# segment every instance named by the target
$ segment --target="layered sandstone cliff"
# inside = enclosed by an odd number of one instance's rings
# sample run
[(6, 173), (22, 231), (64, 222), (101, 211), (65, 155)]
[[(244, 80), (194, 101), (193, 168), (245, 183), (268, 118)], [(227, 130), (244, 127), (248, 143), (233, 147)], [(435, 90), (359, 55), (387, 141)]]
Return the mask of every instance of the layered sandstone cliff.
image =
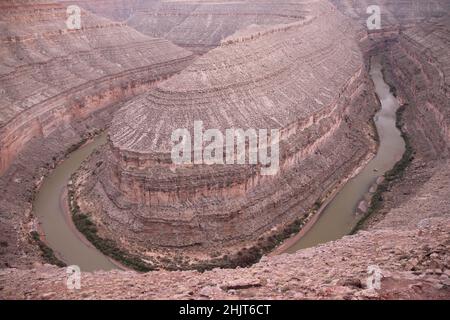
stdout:
[(0, 189), (2, 195), (0, 199), (0, 236), (2, 245), (1, 266), (15, 265), (33, 259), (33, 246), (29, 240), (29, 231), (37, 226), (31, 214), (31, 205), (34, 191), (41, 178), (51, 168), (53, 163), (61, 159), (69, 147), (73, 147), (83, 139), (106, 127), (111, 119), (113, 111), (125, 100), (184, 68), (193, 58), (191, 53), (165, 40), (148, 37), (123, 24), (98, 17), (86, 11), (81, 11), (81, 30), (68, 30), (66, 23), (67, 17), (66, 6), (49, 1), (16, 1), (0, 2)]
[[(355, 36), (355, 26), (325, 1), (297, 2), (308, 15), (296, 23), (268, 28), (249, 29), (225, 40), (221, 46), (201, 57), (178, 75), (160, 84), (153, 90), (129, 102), (117, 113), (110, 130), (110, 148), (103, 156), (108, 160), (101, 166), (94, 166), (79, 176), (78, 181), (82, 186), (77, 195), (83, 211), (97, 212), (106, 236), (113, 238), (124, 246), (142, 253), (150, 249), (167, 248), (189, 250), (202, 250), (207, 254), (221, 248), (221, 257), (228, 254), (224, 247), (242, 248), (253, 245), (275, 227), (282, 228), (297, 219), (305, 218), (314, 204), (354, 171), (374, 148), (370, 120), (378, 107)], [(204, 129), (217, 129), (224, 132), (227, 128), (280, 129), (280, 170), (275, 176), (264, 176), (260, 165), (175, 165), (171, 158), (171, 133), (178, 128), (187, 128), (192, 134), (194, 121), (203, 120)]]
[(330, 0), (338, 9), (348, 16), (356, 20), (365, 25), (367, 20), (373, 11), (367, 12), (369, 6), (379, 6), (381, 17), (381, 28), (386, 29), (395, 26), (414, 24), (425, 22), (432, 18), (441, 18), (449, 12), (450, 8), (450, 2), (446, 0), (431, 0), (427, 1), (417, 0), (337, 0)]
[[(383, 195), (383, 206), (366, 227), (366, 231), (317, 247), (300, 251), (294, 254), (265, 258), (253, 267), (234, 270), (217, 269), (201, 273), (191, 271), (175, 272), (160, 271), (143, 274), (132, 272), (109, 272), (83, 273), (81, 290), (68, 290), (66, 284), (66, 270), (46, 265), (37, 264), (31, 269), (20, 270), (13, 268), (0, 270), (0, 297), (22, 299), (90, 299), (94, 298), (149, 299), (173, 298), (184, 299), (247, 299), (266, 298), (289, 299), (316, 298), (361, 299), (393, 299), (450, 298), (450, 260), (449, 253), (450, 177), (448, 155), (448, 108), (449, 33), (448, 18), (425, 24), (412, 25), (411, 28), (379, 33), (370, 37), (373, 44), (362, 43), (364, 56), (385, 52), (385, 75), (388, 82), (397, 88), (396, 93), (402, 103), (407, 104), (402, 117), (402, 128), (407, 135), (414, 152), (414, 159), (400, 180), (394, 181)], [(367, 290), (368, 268), (372, 265), (378, 266), (382, 271), (381, 290)], [(404, 12), (413, 1), (402, 1)], [(419, 1), (416, 13), (423, 13), (419, 5), (432, 2)], [(3, 241), (0, 247), (2, 256), (6, 250)], [(25, 254), (21, 243), (16, 249)], [(360, 21), (364, 22), (364, 11), (361, 11)], [(355, 1), (353, 10), (357, 10), (359, 1)]]
[(138, 0), (133, 1), (107, 0), (97, 1), (83, 0), (76, 3), (100, 15), (104, 15), (115, 20), (126, 21), (128, 25), (145, 34), (170, 40), (174, 43), (193, 51), (203, 53), (219, 45), (222, 40), (237, 31), (251, 25), (275, 25), (283, 23), (291, 23), (303, 19), (308, 13), (300, 3), (302, 1), (280, 2), (275, 0), (265, 1), (256, 0), (222, 1), (188, 0), (184, 1)]
[(41, 1), (3, 1), (0, 7), (1, 42), (0, 89), (1, 108), (0, 121), (0, 174), (4, 172), (26, 144), (35, 137), (49, 135), (58, 127), (68, 124), (77, 119), (82, 119), (103, 107), (147, 89), (150, 83), (161, 80), (185, 67), (191, 58), (191, 53), (164, 40), (147, 37), (122, 24), (95, 16), (86, 11), (81, 11), (81, 30), (68, 30), (66, 23), (67, 18), (66, 7), (58, 4)]
[[(379, 228), (391, 227), (400, 228), (408, 228), (418, 223), (419, 219), (440, 214), (449, 215), (449, 207), (447, 202), (439, 199), (440, 195), (449, 199), (448, 192), (437, 183), (432, 189), (430, 184), (429, 193), (420, 197), (416, 196), (417, 188), (437, 175), (446, 180), (450, 144), (449, 125), (450, 113), (449, 73), (450, 61), (448, 55), (450, 32), (449, 18), (445, 17), (441, 19), (432, 19), (427, 22), (399, 29), (396, 37), (389, 36), (390, 41), (384, 42), (382, 53), (384, 57), (387, 82), (395, 86), (394, 92), (400, 102), (405, 105), (402, 117), (403, 131), (410, 137), (409, 142), (414, 153), (412, 163), (403, 176), (402, 180), (383, 197), (384, 205), (379, 214), (369, 219), (369, 225)], [(380, 53), (381, 46), (375, 45), (373, 51)], [(401, 203), (403, 209), (397, 209)], [(378, 41), (378, 34), (373, 42)]]
[[(420, 139), (419, 151), (426, 157), (431, 159), (449, 158), (450, 135), (450, 57), (448, 53), (448, 45), (450, 38), (450, 32), (449, 15), (445, 18), (402, 29), (396, 42), (387, 47), (386, 53), (387, 63), (393, 74), (393, 80), (397, 85), (398, 95), (401, 100), (410, 104), (409, 108), (414, 109), (414, 118), (409, 118), (408, 131), (416, 131), (417, 139)], [(432, 122), (435, 126), (429, 126)]]

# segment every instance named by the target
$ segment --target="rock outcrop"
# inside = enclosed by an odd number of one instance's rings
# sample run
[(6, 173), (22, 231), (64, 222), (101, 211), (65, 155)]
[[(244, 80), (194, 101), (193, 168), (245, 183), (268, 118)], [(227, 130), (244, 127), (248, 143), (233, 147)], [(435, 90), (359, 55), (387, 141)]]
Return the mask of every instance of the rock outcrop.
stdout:
[[(449, 247), (450, 237), (448, 230), (449, 219), (430, 220), (425, 226), (399, 231), (394, 229), (366, 232), (318, 247), (304, 250), (293, 255), (284, 255), (264, 259), (259, 263), (249, 268), (225, 270), (217, 269), (201, 273), (190, 271), (177, 272), (157, 271), (145, 274), (113, 271), (109, 272), (83, 273), (81, 277), (81, 290), (71, 290), (67, 289), (67, 275), (65, 270), (47, 265), (37, 266), (32, 270), (4, 269), (0, 271), (0, 297), (4, 299), (200, 299), (410, 299), (450, 299)], [(368, 266), (376, 266), (381, 272), (381, 290), (370, 289), (367, 284), (370, 276)]]
[(367, 20), (372, 13), (367, 12), (368, 8), (372, 6), (379, 6), (381, 17), (381, 27), (386, 30), (393, 26), (399, 26), (412, 25), (425, 22), (432, 18), (441, 18), (449, 12), (450, 8), (450, 2), (446, 0), (431, 0), (427, 1), (415, 0), (329, 0), (343, 13), (365, 25)]
[[(405, 106), (400, 124), (414, 152), (414, 158), (401, 179), (392, 182), (383, 196), (383, 205), (365, 226), (366, 230), (339, 240), (292, 254), (264, 258), (252, 267), (230, 270), (216, 269), (202, 273), (194, 271), (159, 271), (142, 274), (126, 271), (82, 273), (81, 290), (69, 290), (66, 285), (67, 277), (65, 269), (37, 263), (30, 269), (6, 268), (0, 270), (0, 298), (5, 299), (78, 299), (113, 298), (122, 299), (306, 299), (450, 299), (450, 223), (449, 101), (449, 19), (441, 16), (441, 9), (433, 9), (433, 18), (426, 14), (426, 5), (448, 5), (448, 1), (382, 1), (392, 8), (392, 26), (360, 38), (362, 53), (353, 55), (354, 60), (374, 54), (384, 54), (385, 78)], [(93, 171), (86, 165), (85, 172), (94, 172), (102, 177), (99, 184), (80, 173), (79, 178), (83, 180), (85, 191), (104, 192), (100, 200), (107, 202), (106, 195), (119, 196), (114, 204), (109, 203), (116, 210), (134, 206), (138, 209), (147, 208), (146, 198), (138, 187), (136, 193), (126, 192), (127, 182), (142, 176), (146, 179), (161, 179), (158, 173), (171, 175), (164, 167), (164, 162), (157, 163), (159, 170), (152, 176), (148, 165), (153, 159), (144, 150), (152, 151), (153, 144), (142, 141), (123, 139), (123, 133), (140, 131), (147, 135), (157, 132), (143, 130), (141, 126), (135, 126), (129, 131), (120, 131), (119, 123), (133, 118), (124, 108), (114, 122), (108, 154), (108, 164)], [(201, 91), (180, 96), (180, 89), (187, 85), (194, 86), (197, 70), (205, 70), (205, 75), (214, 75), (210, 60), (227, 56), (228, 50), (235, 54), (258, 43), (267, 56), (274, 55), (275, 49), (269, 50), (262, 40), (269, 35), (251, 38), (252, 33), (248, 29), (229, 39), (230, 43), (212, 52), (183, 73), (136, 100), (133, 110), (145, 113), (157, 101), (165, 101), (174, 95), (182, 102), (194, 97), (208, 97)], [(346, 114), (351, 125), (360, 126), (351, 130), (364, 130), (361, 119), (367, 119), (366, 109), (356, 116), (352, 98), (365, 103), (371, 99), (372, 91), (367, 91), (364, 100), (350, 87), (349, 91), (344, 90), (340, 96), (354, 114)], [(365, 1), (332, 0), (347, 14), (353, 15), (360, 23), (365, 21)], [(300, 66), (318, 72), (328, 88), (331, 83), (314, 63), (337, 62), (330, 56), (321, 56), (321, 52), (329, 52), (321, 48), (320, 61), (315, 54)], [(369, 266), (377, 267), (381, 273), (380, 290), (370, 290), (367, 284)], [(316, 117), (320, 122), (311, 121), (306, 142), (320, 136), (319, 124), (328, 125), (324, 118)], [(343, 129), (345, 138), (338, 141), (345, 143), (349, 133), (338, 116), (331, 114), (326, 119), (339, 124), (332, 134), (339, 139), (338, 131)], [(324, 140), (314, 148), (309, 148), (306, 157), (315, 157), (308, 153), (312, 150), (325, 151), (331, 166), (336, 160)], [(110, 217), (103, 215), (106, 227), (123, 231), (120, 226), (122, 216)], [(18, 262), (18, 255), (37, 260), (27, 252), (25, 242), (17, 242), (17, 255), (7, 257)], [(320, 154), (308, 164), (307, 174), (322, 164)], [(1, 241), (0, 254), (3, 260), (10, 244)], [(275, 39), (296, 47), (295, 40), (291, 43), (277, 32)], [(302, 57), (281, 46), (287, 57)], [(349, 35), (341, 37), (339, 43), (354, 43)], [(313, 102), (309, 110), (320, 115), (320, 108)], [(180, 84), (181, 79), (189, 79), (182, 87), (172, 88), (169, 84)], [(120, 193), (119, 176), (128, 176)], [(128, 151), (124, 146), (132, 148), (131, 159), (120, 156)], [(282, 168), (288, 177), (295, 166)], [(351, 71), (338, 62), (338, 71)], [(425, 15), (428, 23), (415, 23)], [(268, 61), (278, 68), (283, 62)], [(6, 232), (16, 232), (10, 223)], [(341, 152), (336, 141), (332, 149)], [(18, 190), (19, 185), (12, 183), (10, 188)], [(211, 86), (215, 78), (206, 78)], [(283, 86), (277, 87), (277, 92), (284, 92)], [(330, 40), (337, 52), (340, 47)], [(301, 67), (291, 63), (294, 71)], [(360, 155), (368, 151), (361, 146)], [(138, 117), (139, 123), (146, 124), (145, 120)], [(328, 181), (336, 180), (337, 176), (331, 176)], [(317, 93), (310, 95), (304, 96), (317, 98)], [(295, 111), (304, 114), (304, 110), (300, 108)], [(148, 189), (152, 193), (157, 184)], [(411, 4), (415, 4), (414, 10), (409, 10)], [(263, 33), (269, 29), (257, 29)], [(334, 65), (328, 71), (337, 70)], [(356, 70), (358, 66), (349, 63)], [(141, 156), (148, 157), (140, 161)]]
[(1, 32), (0, 98), (2, 102), (0, 118), (0, 174), (4, 172), (27, 143), (34, 137), (50, 135), (55, 129), (77, 119), (82, 119), (103, 107), (136, 94), (148, 88), (151, 83), (163, 79), (185, 67), (190, 61), (192, 54), (164, 40), (147, 37), (122, 24), (95, 16), (86, 11), (81, 11), (81, 30), (68, 30), (66, 24), (68, 18), (65, 6), (41, 1), (2, 1), (0, 14)]
[(148, 37), (123, 24), (99, 17), (83, 10), (81, 14), (81, 30), (68, 30), (66, 23), (67, 17), (66, 6), (48, 1), (15, 1), (0, 2), (0, 168), (0, 188), (2, 195), (0, 199), (0, 237), (6, 252), (1, 258), (1, 265), (13, 265), (34, 256), (28, 236), (33, 220), (30, 214), (33, 193), (42, 176), (51, 168), (53, 163), (61, 159), (67, 150), (98, 130), (108, 126), (114, 110), (125, 100), (149, 88), (156, 83), (179, 71), (191, 62), (193, 54), (165, 40)]
[[(223, 256), (228, 254), (222, 247), (233, 247), (235, 251), (254, 244), (275, 227), (282, 228), (297, 219), (305, 218), (316, 202), (353, 173), (374, 149), (370, 120), (378, 107), (357, 42), (353, 24), (325, 1), (298, 3), (308, 15), (301, 21), (291, 24), (259, 29), (256, 33), (253, 28), (226, 39), (221, 46), (207, 53), (182, 72), (128, 103), (117, 113), (110, 129), (110, 150), (105, 153), (106, 163), (101, 169), (95, 165), (78, 178), (81, 190), (77, 193), (83, 212), (98, 212), (106, 235), (139, 252), (162, 248), (183, 249), (183, 254), (192, 249), (210, 253), (220, 248)], [(171, 133), (178, 128), (187, 128), (192, 134), (194, 121), (203, 120), (204, 129), (217, 129), (223, 132), (229, 128), (280, 130), (280, 172), (273, 176), (263, 176), (261, 165), (174, 165), (171, 158)]]
[(130, 1), (106, 0), (99, 1), (83, 0), (75, 2), (100, 15), (104, 15), (115, 20), (126, 21), (128, 25), (145, 34), (155, 37), (165, 38), (176, 44), (195, 52), (203, 53), (219, 45), (221, 40), (231, 35), (237, 31), (252, 25), (273, 25), (291, 23), (303, 19), (308, 13), (301, 4), (302, 1), (280, 2), (275, 0), (265, 1), (254, 0), (224, 1), (203, 1), (191, 0), (183, 1), (139, 0)]

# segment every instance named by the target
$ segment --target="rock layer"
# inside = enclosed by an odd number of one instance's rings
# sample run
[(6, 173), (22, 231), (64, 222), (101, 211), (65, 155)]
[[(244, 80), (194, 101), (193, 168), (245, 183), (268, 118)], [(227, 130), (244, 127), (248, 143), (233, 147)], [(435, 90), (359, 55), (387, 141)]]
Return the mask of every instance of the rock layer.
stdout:
[[(108, 236), (114, 238), (126, 246), (149, 248), (168, 247), (172, 248), (203, 247), (246, 246), (248, 241), (255, 241), (272, 228), (282, 226), (307, 215), (315, 202), (353, 172), (373, 149), (370, 120), (378, 107), (355, 36), (356, 32), (353, 25), (325, 1), (298, 2), (309, 15), (297, 23), (262, 29), (255, 33), (253, 29), (242, 31), (202, 57), (178, 75), (160, 84), (153, 90), (131, 101), (117, 113), (110, 130), (110, 150), (105, 155), (108, 161), (99, 175), (88, 175), (79, 196), (90, 203), (85, 208), (91, 212), (101, 212), (100, 218)], [(280, 154), (280, 172), (274, 176), (261, 176), (261, 166), (239, 165), (174, 165), (171, 161), (171, 132), (179, 127), (191, 130), (195, 120), (203, 120), (205, 129), (215, 128), (224, 131), (229, 128), (279, 129), (281, 133)]]
[(67, 30), (66, 21), (67, 17), (66, 6), (49, 1), (1, 1), (0, 6), (0, 169), (0, 239), (2, 244), (1, 267), (22, 265), (36, 259), (36, 249), (29, 239), (29, 230), (35, 230), (38, 224), (31, 215), (34, 190), (53, 164), (63, 158), (68, 149), (74, 147), (83, 139), (108, 126), (113, 112), (122, 102), (185, 67), (193, 57), (191, 53), (165, 40), (148, 37), (125, 25), (81, 11), (81, 30)]
[(367, 13), (367, 9), (371, 6), (375, 5), (380, 7), (381, 19), (381, 27), (384, 29), (394, 26), (402, 26), (425, 22), (431, 18), (441, 18), (449, 12), (450, 8), (450, 2), (446, 0), (430, 0), (428, 1), (414, 0), (335, 0), (330, 0), (338, 9), (350, 17), (361, 22), (364, 26), (371, 13)]
[(114, 20), (126, 21), (128, 25), (145, 34), (155, 37), (165, 38), (176, 44), (193, 51), (203, 53), (219, 45), (222, 40), (237, 31), (251, 25), (275, 25), (283, 23), (290, 23), (303, 19), (308, 13), (297, 1), (289, 2), (249, 0), (227, 1), (204, 1), (190, 0), (182, 1), (140, 0), (130, 1), (107, 0), (101, 1), (84, 0), (76, 2), (99, 15), (104, 15)]
[[(383, 31), (366, 39), (373, 44), (361, 43), (366, 56), (386, 50), (386, 80), (397, 88), (397, 94), (400, 100), (408, 105), (405, 109), (402, 126), (415, 150), (415, 157), (411, 166), (405, 173), (405, 177), (391, 186), (386, 196), (383, 211), (377, 217), (376, 226), (370, 225), (367, 230), (321, 246), (300, 251), (294, 254), (265, 258), (253, 267), (235, 270), (225, 270), (217, 269), (203, 273), (190, 271), (176, 272), (159, 271), (143, 274), (132, 272), (111, 272), (83, 273), (81, 290), (68, 290), (66, 286), (66, 270), (46, 265), (37, 264), (31, 269), (21, 269), (12, 268), (0, 270), (0, 297), (4, 299), (87, 299), (103, 298), (136, 299), (224, 299), (231, 298), (254, 299), (274, 298), (279, 299), (329, 298), (346, 299), (426, 299), (433, 298), (450, 299), (449, 214), (450, 177), (448, 155), (448, 76), (449, 64), (448, 19), (427, 24), (418, 24), (406, 30)], [(368, 265), (379, 266), (383, 276), (380, 290), (367, 290)], [(0, 248), (3, 261), (5, 249), (3, 241)], [(23, 250), (22, 244), (17, 250)]]
[(82, 29), (78, 30), (67, 30), (66, 22), (67, 18), (66, 7), (58, 4), (44, 2), (16, 1), (3, 1), (1, 5), (0, 18), (1, 33), (0, 98), (2, 102), (0, 118), (0, 173), (4, 173), (16, 156), (33, 137), (50, 135), (56, 128), (66, 125), (77, 119), (83, 119), (95, 111), (147, 89), (151, 83), (163, 79), (185, 67), (192, 57), (191, 53), (164, 40), (147, 37), (122, 24), (95, 16), (86, 11), (81, 12)]
[(414, 118), (410, 118), (407, 131), (415, 131), (417, 136), (419, 152), (431, 160), (443, 158), (448, 158), (450, 149), (450, 58), (448, 54), (448, 49), (450, 38), (450, 32), (449, 15), (445, 18), (403, 29), (398, 36), (398, 40), (388, 47), (386, 55), (388, 64), (391, 68), (398, 92), (399, 99), (410, 104), (408, 108), (413, 108)]

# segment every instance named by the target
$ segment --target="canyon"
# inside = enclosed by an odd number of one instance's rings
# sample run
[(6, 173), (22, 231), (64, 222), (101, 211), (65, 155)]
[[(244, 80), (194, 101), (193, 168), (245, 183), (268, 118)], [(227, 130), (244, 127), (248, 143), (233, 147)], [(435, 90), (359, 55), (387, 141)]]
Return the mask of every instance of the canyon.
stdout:
[(272, 25), (292, 23), (302, 19), (305, 13), (298, 2), (275, 3), (274, 1), (263, 2), (259, 1), (177, 1), (145, 0), (123, 1), (93, 1), (89, 0), (75, 1), (65, 2), (78, 4), (95, 13), (117, 21), (123, 21), (140, 32), (149, 36), (167, 39), (175, 44), (197, 53), (204, 53), (219, 45), (222, 40), (240, 30), (252, 25)]
[[(274, 232), (274, 228), (280, 229), (307, 214), (316, 201), (324, 196), (340, 181), (346, 178), (375, 148), (370, 120), (378, 103), (373, 92), (356, 40), (351, 37), (354, 26), (329, 4), (319, 1), (313, 5), (308, 3), (309, 15), (299, 22), (261, 30), (254, 36), (253, 29), (241, 31), (238, 36), (226, 38), (222, 45), (201, 56), (177, 75), (157, 85), (154, 89), (128, 102), (116, 113), (109, 131), (109, 147), (104, 156), (96, 156), (89, 168), (82, 170), (74, 180), (75, 197), (82, 212), (90, 212), (104, 237), (115, 240), (120, 247), (140, 255), (147, 261), (160, 254), (162, 261), (171, 258), (175, 268), (193, 268), (200, 264), (210, 267), (208, 260), (215, 260), (211, 266), (225, 266), (245, 254), (243, 250), (259, 250), (262, 242)], [(171, 157), (171, 132), (183, 127), (193, 134), (194, 122), (201, 119), (205, 129), (256, 128), (280, 130), (280, 172), (274, 176), (265, 176), (260, 165), (173, 165)], [(323, 37), (317, 37), (318, 30), (325, 30)], [(246, 60), (250, 54), (255, 58)]]
[[(0, 165), (2, 197), (1, 201), (2, 215), (1, 230), (5, 237), (23, 224), (23, 214), (32, 210), (25, 199), (32, 197), (34, 170), (40, 167), (44, 170), (63, 157), (66, 150), (81, 140), (83, 136), (88, 136), (105, 127), (113, 111), (107, 107), (117, 108), (120, 102), (146, 90), (157, 82), (182, 69), (192, 60), (194, 54), (165, 40), (147, 37), (121, 23), (111, 21), (83, 11), (83, 27), (79, 30), (66, 30), (66, 8), (60, 4), (43, 1), (8, 1), (1, 4), (2, 42), (1, 90), (2, 110), (0, 117)], [(28, 246), (12, 242), (11, 247), (23, 248)], [(20, 184), (26, 181), (31, 185), (25, 188)], [(20, 254), (21, 250), (17, 249), (15, 254)], [(15, 240), (28, 242), (20, 238)]]
[[(207, 1), (79, 1), (84, 14), (82, 30), (64, 31), (65, 5), (76, 2), (15, 1), (0, 4), (2, 74), (1, 85), (1, 195), (0, 297), (24, 299), (84, 299), (107, 298), (144, 299), (281, 299), (373, 299), (450, 298), (449, 248), (450, 206), (449, 28), (450, 1), (379, 1), (383, 13), (381, 30), (366, 31), (366, 1), (335, 0), (295, 1), (278, 5), (270, 1), (245, 1), (212, 3)], [(83, 214), (94, 224), (98, 235), (145, 264), (148, 274), (129, 270), (83, 272), (81, 290), (66, 289), (66, 269), (48, 265), (29, 232), (39, 231), (39, 222), (33, 214), (33, 197), (43, 178), (71, 150), (108, 127), (108, 142), (96, 150), (73, 176), (69, 186), (69, 203), (74, 216)], [(290, 254), (266, 255), (278, 242), (301, 228), (329, 196), (354, 176), (377, 153), (377, 133), (371, 120), (381, 106), (369, 76), (370, 58), (380, 56), (384, 76), (402, 107), (397, 122), (408, 145), (398, 171), (386, 174), (366, 214), (353, 235)], [(280, 171), (274, 177), (261, 175), (261, 165), (173, 165), (170, 156), (170, 134), (179, 127), (192, 131), (195, 120), (202, 120), (206, 129), (259, 128), (280, 130)], [(381, 289), (375, 291), (366, 284), (368, 267), (375, 265), (382, 269)]]

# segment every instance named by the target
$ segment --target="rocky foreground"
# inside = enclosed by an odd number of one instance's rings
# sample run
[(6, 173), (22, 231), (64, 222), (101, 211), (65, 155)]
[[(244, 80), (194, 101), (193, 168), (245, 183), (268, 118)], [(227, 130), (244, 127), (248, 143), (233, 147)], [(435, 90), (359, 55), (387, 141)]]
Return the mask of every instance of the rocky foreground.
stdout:
[[(0, 271), (0, 297), (10, 299), (208, 299), (404, 299), (450, 298), (450, 256), (448, 250), (450, 243), (449, 218), (441, 217), (423, 220), (414, 228), (407, 230), (386, 229), (366, 232), (315, 248), (304, 250), (293, 255), (283, 255), (264, 259), (259, 263), (250, 268), (224, 270), (220, 269), (200, 273), (192, 271), (175, 272), (157, 271), (144, 274), (117, 271), (82, 274), (80, 290), (69, 290), (66, 285), (67, 277), (66, 270), (48, 265), (35, 265), (32, 270), (4, 269)], [(367, 288), (368, 266), (377, 265), (382, 271), (381, 290), (375, 290)], [(450, 192), (450, 187), (447, 183), (446, 192)]]

